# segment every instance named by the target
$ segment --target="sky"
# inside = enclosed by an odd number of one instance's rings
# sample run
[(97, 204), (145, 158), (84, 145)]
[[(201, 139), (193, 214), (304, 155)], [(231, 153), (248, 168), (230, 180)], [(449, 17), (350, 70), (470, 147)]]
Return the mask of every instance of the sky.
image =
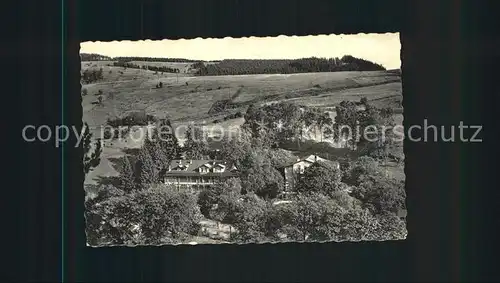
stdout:
[(331, 35), (262, 37), (228, 38), (216, 39), (212, 38), (204, 39), (200, 38), (192, 39), (145, 41), (83, 42), (80, 46), (80, 53), (95, 53), (112, 57), (157, 57), (182, 58), (206, 61), (228, 59), (295, 59), (309, 57), (341, 57), (345, 55), (350, 55), (380, 64), (389, 69), (400, 68), (400, 46), (399, 33), (379, 34)]

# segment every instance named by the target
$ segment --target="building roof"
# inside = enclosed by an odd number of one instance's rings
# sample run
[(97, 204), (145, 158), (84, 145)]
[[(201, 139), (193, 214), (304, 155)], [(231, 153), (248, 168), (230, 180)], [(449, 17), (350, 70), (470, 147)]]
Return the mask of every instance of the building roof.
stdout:
[(219, 167), (223, 169), (227, 167), (227, 163), (220, 160), (196, 160), (180, 159), (172, 160), (169, 165), (168, 168), (164, 168), (161, 173), (164, 176), (208, 176), (206, 177), (215, 176), (221, 177), (235, 176), (236, 174), (230, 171), (226, 171), (219, 173), (209, 172), (205, 173), (201, 173), (197, 170), (201, 167), (207, 167), (205, 168)]
[[(176, 160), (172, 160), (169, 165), (170, 167), (170, 172), (176, 172), (174, 171), (185, 172), (194, 171), (203, 166), (205, 166), (209, 168), (213, 167), (214, 165), (218, 163), (222, 163), (222, 161), (218, 160), (194, 160), (182, 159), (178, 159)], [(188, 167), (184, 170), (180, 170), (179, 165), (186, 166)]]
[(298, 155), (294, 158), (290, 158), (283, 166), (280, 167), (288, 167), (293, 165), (297, 163), (306, 159), (309, 155)]
[[(308, 154), (304, 155), (300, 155), (296, 158), (291, 160), (281, 167), (288, 167), (292, 166), (297, 163), (305, 161), (306, 162), (313, 163), (317, 161), (320, 161), (332, 163), (337, 163), (336, 161), (332, 161), (327, 159), (322, 158), (316, 155), (311, 154)], [(317, 160), (314, 158), (317, 157)]]

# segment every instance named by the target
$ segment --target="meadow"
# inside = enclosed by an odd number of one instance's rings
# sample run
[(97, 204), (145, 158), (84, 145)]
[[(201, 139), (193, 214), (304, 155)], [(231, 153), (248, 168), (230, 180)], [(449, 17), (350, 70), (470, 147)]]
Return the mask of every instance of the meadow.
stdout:
[[(227, 115), (239, 112), (244, 113), (249, 104), (263, 105), (262, 104), (285, 101), (301, 105), (318, 107), (330, 111), (343, 100), (358, 101), (364, 96), (375, 106), (390, 107), (396, 110), (395, 120), (402, 124), (402, 88), (399, 74), (391, 71), (339, 72), (219, 76), (195, 76), (190, 68), (192, 63), (132, 61), (139, 65), (164, 66), (181, 69), (180, 73), (160, 73), (147, 70), (112, 66), (113, 61), (91, 61), (82, 63), (82, 71), (103, 68), (103, 80), (94, 83), (82, 85), (82, 89), (86, 89), (87, 95), (82, 96), (83, 119), (92, 129), (94, 136), (100, 136), (100, 127), (106, 124), (107, 119), (122, 117), (131, 111), (141, 111), (159, 117), (168, 117), (172, 122), (174, 127), (192, 122), (209, 126), (218, 121), (218, 125), (226, 128), (240, 125), (244, 122), (244, 118), (224, 119)], [(104, 148), (100, 165), (87, 175), (86, 184), (95, 184), (99, 177), (118, 175), (112, 160), (123, 155), (123, 150), (127, 148), (138, 148), (142, 144), (129, 140), (107, 142)], [(218, 112), (210, 112), (214, 102), (227, 100), (231, 107)], [(163, 88), (155, 88), (159, 81), (163, 84)], [(102, 102), (98, 103), (98, 96), (102, 96)]]

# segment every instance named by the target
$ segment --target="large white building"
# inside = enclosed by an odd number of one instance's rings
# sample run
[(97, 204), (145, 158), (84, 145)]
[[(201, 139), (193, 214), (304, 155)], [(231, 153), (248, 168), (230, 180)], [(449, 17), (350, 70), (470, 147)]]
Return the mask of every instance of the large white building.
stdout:
[(225, 162), (218, 160), (195, 160), (179, 159), (177, 160), (172, 160), (168, 167), (162, 171), (162, 178), (164, 183), (168, 185), (173, 185), (177, 187), (191, 187), (212, 185), (219, 181), (233, 177), (237, 177), (237, 172), (235, 167)]

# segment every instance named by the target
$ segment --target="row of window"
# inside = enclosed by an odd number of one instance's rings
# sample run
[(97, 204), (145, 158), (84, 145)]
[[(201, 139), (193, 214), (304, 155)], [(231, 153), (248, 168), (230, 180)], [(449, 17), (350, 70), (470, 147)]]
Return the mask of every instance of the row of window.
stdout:
[(215, 178), (204, 178), (190, 177), (186, 177), (184, 178), (166, 178), (165, 181), (167, 183), (181, 183), (204, 184), (210, 184), (215, 182)]
[[(199, 170), (200, 173), (208, 173), (210, 172), (210, 168), (204, 167), (200, 167)], [(212, 172), (215, 173), (220, 173), (224, 172), (224, 169), (220, 168), (212, 168)]]

